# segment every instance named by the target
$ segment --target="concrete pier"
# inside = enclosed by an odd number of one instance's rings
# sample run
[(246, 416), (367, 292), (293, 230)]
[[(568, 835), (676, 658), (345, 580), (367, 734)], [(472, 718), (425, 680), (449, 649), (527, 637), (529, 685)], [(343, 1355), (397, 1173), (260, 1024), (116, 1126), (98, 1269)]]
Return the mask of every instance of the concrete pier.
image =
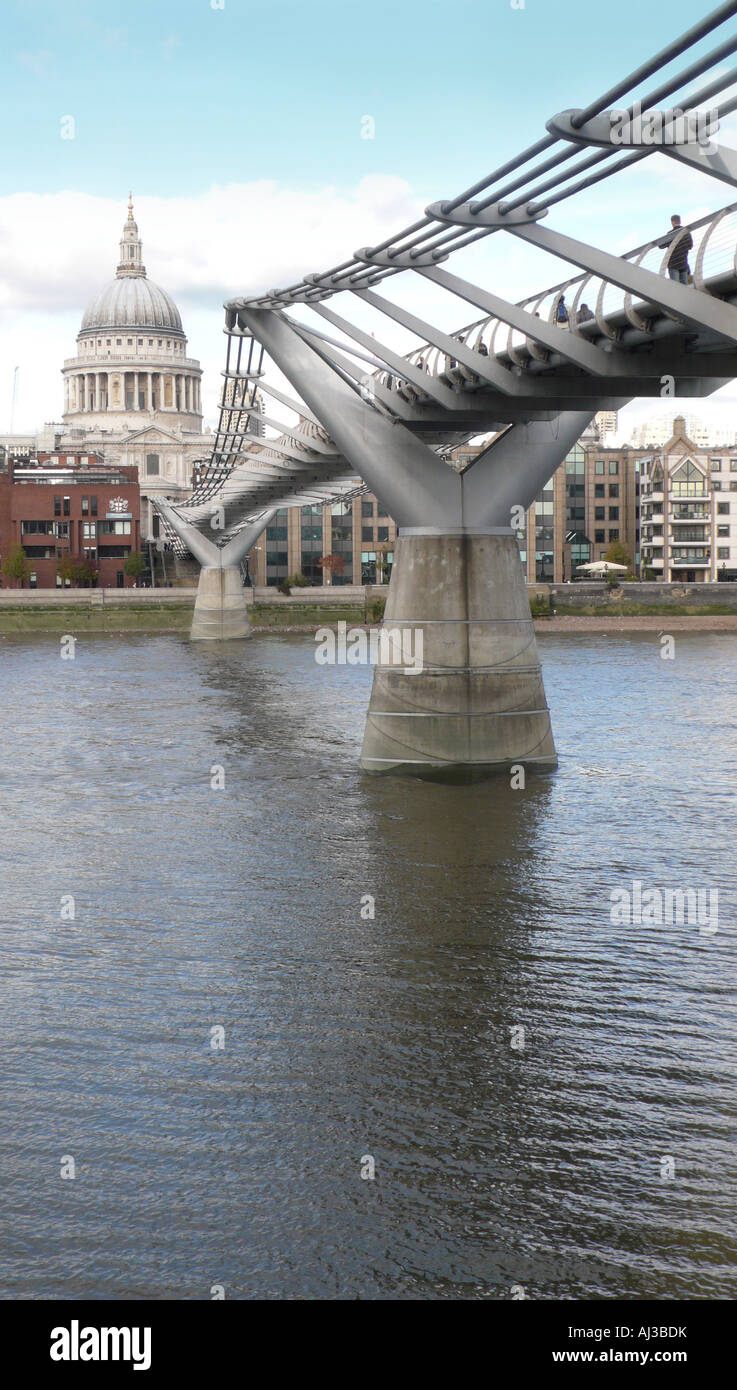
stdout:
[(545, 769), (555, 768), (557, 760), (523, 571), (514, 533), (499, 528), (478, 532), (403, 528), (399, 536), (384, 620), (384, 628), (413, 631), (416, 657), (418, 632), (422, 632), (423, 668), (419, 673), (385, 661), (376, 666), (361, 756), (361, 768), (371, 773), (400, 773), (435, 779), (472, 781), (518, 764)]
[(223, 640), (250, 637), (250, 626), (245, 595), (239, 567), (232, 566), (204, 566), (201, 570), (190, 636), (192, 640)]

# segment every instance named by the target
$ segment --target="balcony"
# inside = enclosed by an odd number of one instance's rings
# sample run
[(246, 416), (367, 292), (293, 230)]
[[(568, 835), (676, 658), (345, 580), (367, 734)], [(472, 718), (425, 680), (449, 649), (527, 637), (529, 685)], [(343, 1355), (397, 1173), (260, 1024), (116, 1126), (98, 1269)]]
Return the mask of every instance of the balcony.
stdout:
[(675, 524), (699, 522), (700, 521), (707, 522), (711, 519), (709, 511), (702, 508), (693, 511), (689, 511), (681, 507), (674, 508), (670, 517), (670, 521)]

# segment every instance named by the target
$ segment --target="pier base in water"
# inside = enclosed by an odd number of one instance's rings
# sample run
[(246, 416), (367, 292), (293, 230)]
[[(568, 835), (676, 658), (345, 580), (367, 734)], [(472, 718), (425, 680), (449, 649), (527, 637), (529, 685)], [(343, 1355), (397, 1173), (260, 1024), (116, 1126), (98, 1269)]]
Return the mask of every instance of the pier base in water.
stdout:
[(192, 640), (223, 640), (249, 637), (251, 633), (245, 594), (239, 568), (235, 566), (205, 566), (201, 570), (190, 636)]
[(549, 769), (558, 765), (523, 571), (516, 539), (510, 531), (430, 533), (410, 529), (399, 534), (383, 627), (398, 630), (392, 649), (412, 651), (416, 663), (422, 646), (422, 669), (416, 672), (406, 665), (378, 664), (375, 671), (360, 761), (363, 770), (374, 773), (399, 773), (441, 780), (472, 781), (517, 765)]

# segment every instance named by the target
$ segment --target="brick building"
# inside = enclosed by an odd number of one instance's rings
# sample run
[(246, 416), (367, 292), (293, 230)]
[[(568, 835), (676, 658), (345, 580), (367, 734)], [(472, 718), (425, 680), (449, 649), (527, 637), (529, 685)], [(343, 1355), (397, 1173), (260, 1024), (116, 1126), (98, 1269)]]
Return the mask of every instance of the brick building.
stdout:
[[(106, 465), (101, 455), (85, 453), (41, 454), (32, 459), (8, 459), (0, 468), (0, 564), (6, 559), (11, 548), (21, 544), (31, 567), (29, 586), (49, 589), (70, 584), (57, 573), (60, 562), (67, 556), (78, 563), (88, 561), (100, 587), (122, 587), (135, 582), (124, 573), (125, 560), (132, 551), (140, 551), (140, 495), (137, 468)], [(7, 587), (14, 583), (0, 574), (0, 583)]]

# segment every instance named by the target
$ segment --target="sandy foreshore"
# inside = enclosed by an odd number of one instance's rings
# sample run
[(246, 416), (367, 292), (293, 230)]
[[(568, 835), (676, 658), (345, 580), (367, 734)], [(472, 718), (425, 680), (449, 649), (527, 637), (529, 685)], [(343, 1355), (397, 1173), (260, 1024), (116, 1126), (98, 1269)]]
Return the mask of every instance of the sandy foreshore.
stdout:
[(535, 630), (539, 633), (561, 634), (578, 632), (589, 633), (601, 633), (635, 631), (671, 632), (676, 631), (721, 631), (737, 633), (737, 612), (723, 615), (670, 615), (593, 616), (563, 615), (535, 620)]

